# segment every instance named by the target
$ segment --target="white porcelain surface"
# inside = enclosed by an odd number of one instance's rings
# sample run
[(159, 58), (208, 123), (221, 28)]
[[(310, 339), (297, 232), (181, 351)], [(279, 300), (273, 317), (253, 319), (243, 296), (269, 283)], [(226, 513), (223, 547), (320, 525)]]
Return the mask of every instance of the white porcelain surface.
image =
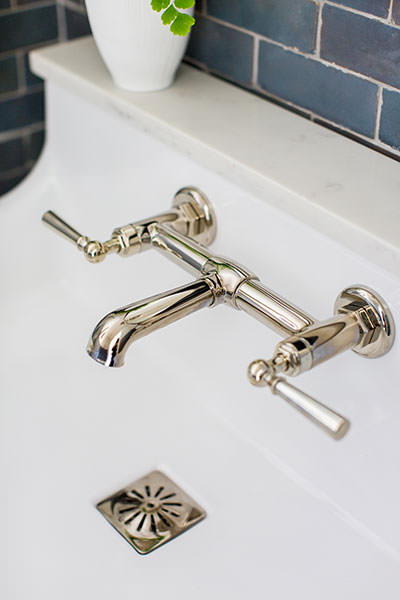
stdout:
[[(180, 68), (175, 85), (159, 94), (135, 94), (116, 89), (91, 38), (87, 38), (32, 52), (31, 62), (35, 72), (112, 113), (122, 115), (130, 122), (190, 156), (203, 166), (225, 176), (269, 203), (280, 208), (400, 276), (400, 170), (397, 162), (232, 85), (185, 65)], [(275, 182), (280, 189), (279, 194), (270, 194), (270, 181)]]
[[(177, 68), (182, 59), (188, 40), (188, 36), (177, 36), (172, 34), (168, 28), (161, 23), (161, 15), (154, 12), (151, 7), (150, 0), (94, 0), (86, 0), (86, 5), (93, 34), (102, 56), (117, 86), (130, 91), (154, 91), (163, 89), (171, 85)], [(193, 9), (185, 12), (193, 13)]]
[[(400, 592), (400, 465), (398, 367), (400, 356), (399, 341), (385, 358), (370, 362), (350, 352), (304, 376), (296, 383), (352, 420), (351, 432), (341, 442), (334, 442), (288, 406), (247, 383), (246, 368), (251, 359), (269, 355), (279, 338), (247, 315), (224, 307), (202, 311), (141, 340), (129, 351), (125, 368), (108, 370), (90, 360), (85, 351), (86, 340), (98, 319), (110, 309), (188, 281), (186, 273), (154, 250), (125, 260), (113, 255), (100, 265), (89, 265), (73, 247), (41, 225), (41, 214), (50, 207), (85, 233), (104, 238), (113, 227), (166, 209), (179, 186), (193, 184), (203, 189), (215, 204), (219, 229), (214, 248), (247, 264), (269, 285), (319, 318), (330, 316), (337, 292), (356, 281), (374, 287), (389, 303), (400, 330), (400, 280), (220, 176), (136, 128), (124, 116), (105, 111), (51, 83), (47, 86), (49, 131), (46, 152), (30, 178), (0, 202), (2, 274), (1, 313), (1, 397), (0, 596), (8, 600), (72, 600), (134, 598), (180, 600), (270, 598), (276, 600), (338, 600), (398, 600)], [(205, 521), (147, 557), (137, 555), (94, 508), (97, 501), (154, 468), (162, 468), (209, 512)], [(273, 203), (290, 203), (292, 193), (270, 181), (267, 189)], [(15, 244), (21, 235), (22, 249)]]

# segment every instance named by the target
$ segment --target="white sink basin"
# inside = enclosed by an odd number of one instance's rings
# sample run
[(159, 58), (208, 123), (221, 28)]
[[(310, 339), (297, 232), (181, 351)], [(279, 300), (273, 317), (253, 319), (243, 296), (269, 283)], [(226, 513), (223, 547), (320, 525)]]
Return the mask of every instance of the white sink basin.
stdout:
[[(189, 281), (189, 275), (154, 251), (122, 260), (114, 255), (96, 267), (85, 262), (78, 252), (43, 226), (40, 215), (51, 207), (84, 233), (105, 239), (114, 227), (168, 209), (175, 191), (188, 183), (204, 190), (215, 206), (219, 230), (213, 248), (252, 268), (265, 283), (320, 319), (331, 316), (336, 295), (349, 284), (363, 283), (377, 290), (390, 305), (398, 327), (400, 322), (400, 279), (273, 207), (116, 116), (49, 84), (49, 138), (44, 156), (32, 176), (0, 203), (2, 256), (1, 333), (1, 409), (2, 476), (1, 513), (3, 519), (1, 597), (8, 600), (53, 600), (127, 598), (190, 600), (209, 598), (337, 599), (396, 600), (400, 595), (399, 440), (400, 405), (398, 387), (399, 343), (384, 358), (369, 361), (349, 352), (299, 378), (298, 385), (350, 419), (352, 428), (342, 441), (335, 442), (278, 399), (250, 386), (246, 378), (247, 363), (260, 356), (269, 357), (279, 337), (245, 314), (223, 307), (199, 312), (139, 341), (129, 352), (123, 369), (102, 368), (87, 356), (84, 348), (95, 324), (108, 310)], [(157, 467), (166, 473), (207, 510), (208, 518), (147, 557), (138, 555), (95, 510), (96, 502)], [(271, 182), (270, 193), (277, 204), (292, 194)]]

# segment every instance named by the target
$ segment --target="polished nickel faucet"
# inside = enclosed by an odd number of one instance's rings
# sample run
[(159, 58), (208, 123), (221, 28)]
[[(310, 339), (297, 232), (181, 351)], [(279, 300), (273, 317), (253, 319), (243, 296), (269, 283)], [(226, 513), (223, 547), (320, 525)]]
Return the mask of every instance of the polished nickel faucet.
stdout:
[(43, 221), (75, 244), (90, 262), (101, 262), (109, 252), (126, 256), (154, 247), (198, 277), (195, 281), (168, 291), (125, 306), (109, 313), (97, 324), (89, 341), (87, 351), (94, 360), (106, 366), (117, 367), (124, 365), (125, 354), (132, 342), (201, 308), (227, 304), (238, 310), (243, 310), (286, 337), (277, 346), (270, 360), (256, 360), (249, 365), (248, 374), (251, 383), (258, 386), (268, 386), (273, 393), (286, 400), (336, 439), (343, 437), (349, 426), (348, 420), (288, 383), (283, 376), (296, 376), (348, 349), (370, 358), (382, 356), (391, 348), (394, 338), (394, 323), (390, 310), (380, 296), (365, 286), (358, 285), (347, 288), (338, 297), (334, 306), (335, 316), (325, 321), (318, 321), (262, 284), (254, 273), (233, 260), (216, 255), (207, 248), (216, 237), (216, 219), (212, 206), (204, 194), (197, 189), (187, 187), (176, 193), (171, 211), (115, 229), (107, 242), (92, 241), (76, 231), (51, 211), (43, 215)]

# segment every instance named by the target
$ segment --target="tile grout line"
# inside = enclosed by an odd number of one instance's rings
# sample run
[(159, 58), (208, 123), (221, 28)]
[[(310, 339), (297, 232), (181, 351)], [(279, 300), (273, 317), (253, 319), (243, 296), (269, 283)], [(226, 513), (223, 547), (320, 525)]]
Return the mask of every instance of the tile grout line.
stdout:
[(29, 171), (30, 165), (29, 167), (30, 158), (29, 160), (30, 148), (30, 138), (31, 134), (27, 133), (26, 135), (22, 137), (22, 144), (24, 152), (24, 167), (28, 169)]
[(325, 4), (332, 6), (343, 11), (358, 15), (368, 19), (377, 21), (383, 24), (388, 25), (387, 17), (382, 17), (363, 11), (347, 6), (340, 4), (331, 0), (324, 0)]
[(395, 0), (390, 0), (390, 2), (388, 10), (387, 22), (390, 24), (392, 24), (393, 7), (394, 1)]
[(24, 58), (23, 52), (18, 50), (15, 54), (17, 65), (18, 90), (23, 90), (24, 95), (25, 94), (27, 89), (27, 85), (25, 73)]
[(57, 2), (56, 7), (57, 13), (58, 35), (58, 40), (61, 41), (66, 41), (67, 39), (67, 27), (66, 22), (65, 9), (63, 5)]
[(322, 17), (322, 10), (325, 3), (324, 0), (322, 0), (319, 5), (318, 11), (317, 22), (316, 38), (315, 47), (315, 57), (320, 58), (321, 37), (323, 20)]
[(377, 108), (376, 119), (374, 136), (374, 140), (376, 141), (380, 141), (379, 135), (380, 129), (381, 116), (383, 103), (383, 88), (379, 86), (377, 96)]
[(24, 127), (11, 130), (7, 130), (0, 133), (0, 143), (6, 142), (17, 138), (22, 137), (31, 133), (35, 133), (39, 131), (43, 131), (45, 127), (45, 122), (37, 122)]
[(255, 87), (257, 85), (258, 77), (259, 55), (259, 39), (255, 34), (254, 38), (253, 45), (252, 70), (251, 85)]

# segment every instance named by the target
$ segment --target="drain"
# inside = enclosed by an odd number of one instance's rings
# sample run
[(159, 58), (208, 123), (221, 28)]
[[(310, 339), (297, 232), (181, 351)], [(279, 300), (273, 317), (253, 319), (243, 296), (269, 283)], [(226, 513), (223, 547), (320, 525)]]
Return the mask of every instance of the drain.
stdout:
[(206, 512), (176, 484), (160, 471), (152, 471), (152, 472), (98, 503), (97, 508), (121, 535), (141, 554), (145, 554), (164, 544), (183, 532), (201, 520), (206, 516)]

